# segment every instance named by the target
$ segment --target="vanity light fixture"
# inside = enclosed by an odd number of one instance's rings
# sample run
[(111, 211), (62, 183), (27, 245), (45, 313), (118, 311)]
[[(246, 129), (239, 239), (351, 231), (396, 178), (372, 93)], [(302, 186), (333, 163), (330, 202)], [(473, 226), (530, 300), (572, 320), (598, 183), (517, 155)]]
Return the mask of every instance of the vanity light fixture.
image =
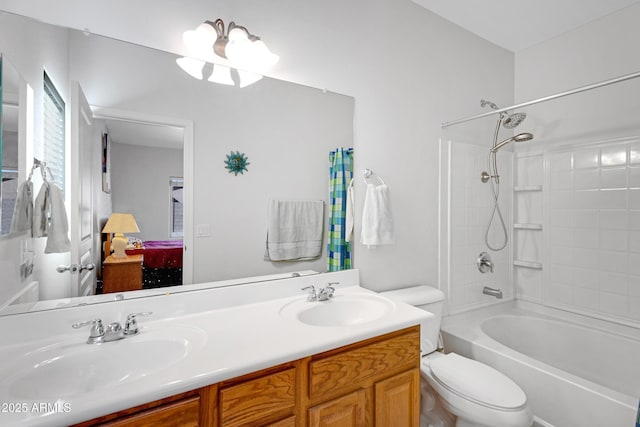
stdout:
[[(224, 22), (219, 18), (214, 21), (208, 20), (201, 24), (194, 30), (188, 30), (183, 33), (183, 41), (190, 51), (199, 58), (209, 58), (212, 52), (216, 55), (229, 61), (230, 65), (238, 69), (238, 74), (240, 81), (240, 87), (245, 87), (261, 79), (263, 73), (278, 62), (279, 56), (272, 53), (259, 37), (250, 33), (247, 28), (231, 22), (226, 30)], [(180, 67), (195, 78), (202, 79), (202, 71), (205, 65), (204, 61), (192, 58), (181, 58), (176, 61)], [(214, 65), (213, 71), (208, 80), (224, 84), (233, 84), (230, 74), (230, 69), (221, 65)]]

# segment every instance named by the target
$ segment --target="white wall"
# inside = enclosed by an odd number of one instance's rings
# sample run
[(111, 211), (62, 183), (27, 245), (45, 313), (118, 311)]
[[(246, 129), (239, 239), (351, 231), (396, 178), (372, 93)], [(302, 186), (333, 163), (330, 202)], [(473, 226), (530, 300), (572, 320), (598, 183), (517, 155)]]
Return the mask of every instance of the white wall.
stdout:
[(114, 212), (133, 213), (141, 232), (129, 235), (144, 240), (170, 240), (170, 200), (169, 181), (170, 177), (183, 177), (183, 150), (167, 148), (147, 147), (114, 142), (111, 147), (111, 178), (112, 204)]
[[(640, 318), (640, 250), (639, 246), (640, 190), (639, 175), (637, 139), (599, 144), (603, 141), (640, 135), (640, 78), (530, 107), (528, 111), (536, 138), (530, 150), (541, 150), (545, 163), (545, 201), (544, 258), (543, 281), (524, 281), (518, 296), (547, 304), (598, 316), (637, 323)], [(516, 103), (639, 71), (640, 59), (636, 52), (640, 51), (640, 5), (635, 5), (516, 54)]]
[[(95, 4), (79, 0), (65, 1), (65, 7), (42, 0), (36, 1), (2, 0), (0, 7), (54, 22), (176, 52), (183, 52), (181, 33), (205, 20), (218, 17), (240, 23), (262, 37), (281, 58), (271, 74), (275, 77), (355, 96), (355, 165), (357, 173), (370, 167), (390, 185), (396, 232), (396, 245), (370, 250), (355, 244), (354, 266), (360, 268), (363, 284), (374, 289), (387, 289), (415, 283), (438, 283), (438, 141), (440, 137), (489, 146), (494, 124), (493, 120), (480, 121), (441, 131), (439, 123), (479, 112), (479, 100), (484, 97), (505, 106), (513, 101), (513, 54), (481, 39), (407, 0), (339, 1), (284, 0), (277, 3), (254, 0), (212, 2), (201, 0), (182, 2), (142, 0), (131, 2), (119, 0)], [(356, 211), (361, 213), (363, 183), (357, 181)], [(203, 172), (196, 172), (197, 183), (212, 178)], [(196, 209), (196, 223), (204, 219)]]

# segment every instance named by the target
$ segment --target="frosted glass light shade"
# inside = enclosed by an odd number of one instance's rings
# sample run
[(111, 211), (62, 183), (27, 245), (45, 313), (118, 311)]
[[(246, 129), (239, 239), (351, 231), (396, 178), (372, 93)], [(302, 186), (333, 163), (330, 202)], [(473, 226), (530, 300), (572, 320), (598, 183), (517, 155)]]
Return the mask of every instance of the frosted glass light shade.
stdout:
[(233, 86), (235, 84), (231, 77), (231, 68), (221, 65), (215, 64), (213, 67), (213, 71), (211, 75), (208, 79), (208, 81), (221, 84)]
[(205, 58), (210, 55), (213, 45), (217, 38), (217, 32), (213, 26), (205, 22), (201, 24), (194, 30), (189, 30), (184, 32), (182, 37), (185, 44), (190, 51), (197, 56)]
[(184, 57), (176, 59), (176, 63), (187, 73), (193, 77), (202, 81), (203, 77), (203, 72), (202, 72), (205, 62), (197, 59), (187, 57)]
[(253, 53), (256, 62), (259, 69), (264, 70), (268, 69), (275, 65), (279, 60), (279, 56), (272, 53), (263, 41), (259, 39), (253, 42)]
[(263, 77), (262, 75), (255, 73), (246, 71), (238, 70), (238, 72), (240, 79), (240, 85), (239, 83), (240, 88), (243, 88), (252, 84), (262, 79)]

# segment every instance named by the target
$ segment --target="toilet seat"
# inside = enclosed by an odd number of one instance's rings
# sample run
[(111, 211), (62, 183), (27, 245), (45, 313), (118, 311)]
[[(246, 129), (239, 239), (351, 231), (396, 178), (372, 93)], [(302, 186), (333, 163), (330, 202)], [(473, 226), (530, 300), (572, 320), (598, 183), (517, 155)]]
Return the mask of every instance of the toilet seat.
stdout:
[(481, 406), (502, 411), (519, 411), (527, 406), (526, 396), (517, 384), (500, 372), (489, 366), (471, 359), (452, 353), (428, 361), (426, 368), (430, 370), (431, 378), (448, 391)]

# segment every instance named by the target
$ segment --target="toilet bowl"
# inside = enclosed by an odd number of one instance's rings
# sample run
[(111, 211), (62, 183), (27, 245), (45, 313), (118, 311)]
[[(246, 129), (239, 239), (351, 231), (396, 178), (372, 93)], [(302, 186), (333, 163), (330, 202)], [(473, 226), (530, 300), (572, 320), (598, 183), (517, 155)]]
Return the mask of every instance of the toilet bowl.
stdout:
[[(418, 286), (381, 293), (389, 298), (408, 303), (433, 313), (434, 317), (421, 326), (421, 344), (422, 360), (421, 364), (422, 382), (421, 391), (423, 403), (434, 401), (434, 395), (439, 405), (421, 404), (421, 426), (436, 425), (445, 427), (529, 427), (533, 422), (533, 417), (525, 394), (517, 384), (497, 370), (487, 365), (454, 353), (446, 354), (436, 350), (437, 348), (444, 295), (440, 290), (426, 286)], [(438, 412), (440, 407), (455, 417), (455, 424), (450, 421), (454, 418)]]

